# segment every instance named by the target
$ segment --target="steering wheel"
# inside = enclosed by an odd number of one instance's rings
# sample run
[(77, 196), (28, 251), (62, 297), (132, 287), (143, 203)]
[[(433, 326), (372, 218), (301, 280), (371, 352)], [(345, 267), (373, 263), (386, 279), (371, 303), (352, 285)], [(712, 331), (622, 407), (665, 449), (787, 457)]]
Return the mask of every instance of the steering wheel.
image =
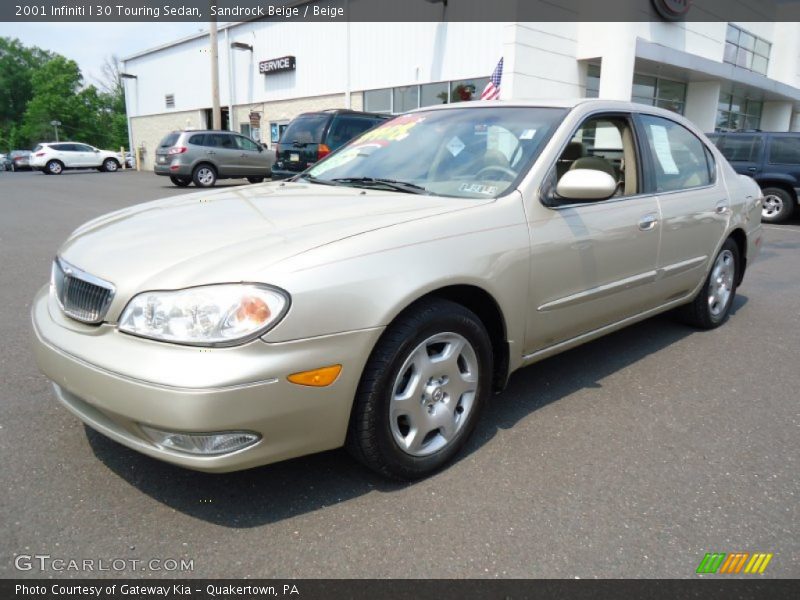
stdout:
[(503, 166), (497, 165), (490, 165), (483, 168), (476, 173), (476, 178), (480, 179), (484, 173), (492, 172), (492, 171), (506, 175), (510, 176), (512, 180), (517, 177), (517, 173), (511, 169)]

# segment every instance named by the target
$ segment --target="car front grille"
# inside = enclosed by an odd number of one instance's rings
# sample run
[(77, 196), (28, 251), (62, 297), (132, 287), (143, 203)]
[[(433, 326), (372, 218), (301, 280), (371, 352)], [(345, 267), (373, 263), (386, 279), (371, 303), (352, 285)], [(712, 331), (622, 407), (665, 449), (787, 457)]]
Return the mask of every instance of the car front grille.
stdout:
[(55, 295), (64, 313), (68, 316), (82, 322), (94, 324), (102, 322), (105, 316), (115, 292), (113, 284), (86, 273), (57, 257), (53, 263), (52, 276), (52, 284)]

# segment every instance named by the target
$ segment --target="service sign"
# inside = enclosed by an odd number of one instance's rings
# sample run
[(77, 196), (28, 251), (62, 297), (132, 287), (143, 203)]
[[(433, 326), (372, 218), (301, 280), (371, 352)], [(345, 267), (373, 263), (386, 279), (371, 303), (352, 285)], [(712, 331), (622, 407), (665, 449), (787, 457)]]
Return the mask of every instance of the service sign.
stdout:
[(259, 71), (261, 74), (268, 75), (288, 71), (292, 71), (296, 69), (296, 60), (295, 56), (287, 56), (259, 62)]

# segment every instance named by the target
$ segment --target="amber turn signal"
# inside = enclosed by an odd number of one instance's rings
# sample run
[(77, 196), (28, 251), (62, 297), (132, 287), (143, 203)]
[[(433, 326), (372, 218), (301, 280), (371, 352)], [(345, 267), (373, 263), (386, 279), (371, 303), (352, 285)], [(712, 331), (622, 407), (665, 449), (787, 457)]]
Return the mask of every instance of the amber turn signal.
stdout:
[(291, 382), (296, 384), (308, 386), (321, 387), (327, 386), (333, 383), (338, 377), (342, 369), (342, 365), (334, 365), (303, 372), (296, 373), (289, 375), (287, 379)]

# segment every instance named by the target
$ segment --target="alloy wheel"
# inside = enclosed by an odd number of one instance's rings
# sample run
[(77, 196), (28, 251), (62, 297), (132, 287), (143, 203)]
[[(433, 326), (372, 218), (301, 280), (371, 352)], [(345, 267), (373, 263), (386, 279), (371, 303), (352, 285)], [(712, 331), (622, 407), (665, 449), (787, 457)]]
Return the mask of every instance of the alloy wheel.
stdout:
[(733, 291), (735, 271), (735, 260), (733, 254), (728, 250), (723, 250), (717, 258), (712, 271), (708, 291), (708, 303), (710, 312), (713, 317), (717, 317), (724, 313), (730, 300)]
[(771, 218), (776, 216), (783, 210), (784, 206), (783, 199), (776, 195), (771, 194), (764, 197), (762, 207), (762, 217), (767, 218)]

